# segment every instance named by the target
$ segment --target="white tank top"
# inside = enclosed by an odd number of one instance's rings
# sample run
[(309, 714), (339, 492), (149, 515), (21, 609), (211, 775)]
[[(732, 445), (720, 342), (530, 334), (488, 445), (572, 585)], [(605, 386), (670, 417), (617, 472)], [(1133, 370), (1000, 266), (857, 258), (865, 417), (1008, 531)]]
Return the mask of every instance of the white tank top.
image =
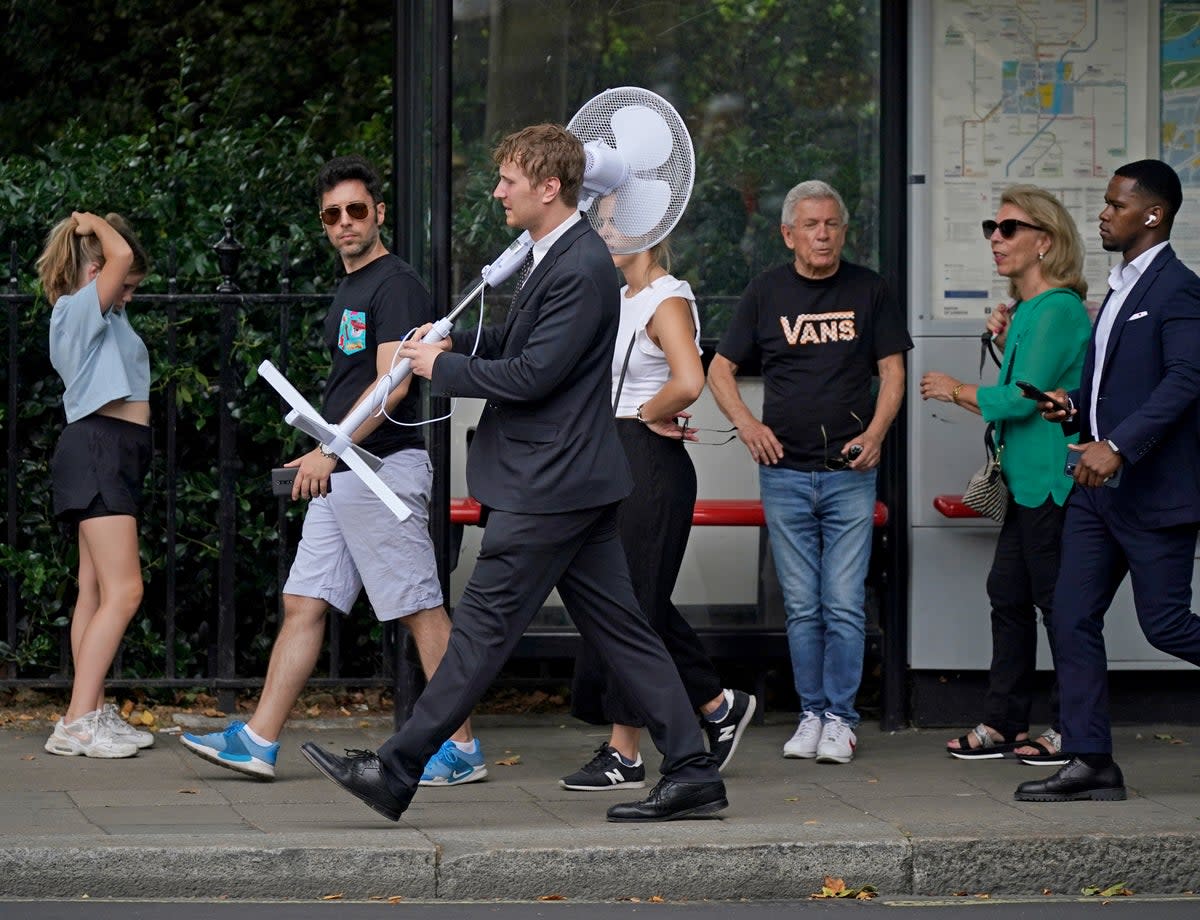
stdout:
[[(638, 406), (652, 398), (669, 379), (670, 369), (664, 353), (647, 334), (646, 327), (660, 304), (668, 298), (678, 297), (688, 301), (694, 326), (697, 354), (700, 354), (700, 324), (694, 296), (689, 284), (668, 274), (656, 280), (632, 297), (626, 297), (627, 285), (621, 288), (621, 313), (612, 366), (612, 394), (615, 399), (627, 352), (629, 360), (615, 413), (617, 417), (634, 416)], [(634, 338), (633, 347), (630, 351), (630, 338)]]

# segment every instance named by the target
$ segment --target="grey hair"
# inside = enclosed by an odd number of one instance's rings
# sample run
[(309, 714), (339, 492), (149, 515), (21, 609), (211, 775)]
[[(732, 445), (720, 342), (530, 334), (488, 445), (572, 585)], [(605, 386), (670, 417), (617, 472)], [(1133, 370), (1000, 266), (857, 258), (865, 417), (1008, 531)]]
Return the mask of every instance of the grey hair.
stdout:
[(785, 225), (791, 225), (795, 209), (800, 201), (813, 199), (834, 200), (838, 206), (842, 223), (849, 223), (849, 212), (843, 200), (837, 191), (827, 183), (820, 180), (809, 180), (800, 183), (793, 187), (787, 194), (784, 200), (781, 211), (781, 223)]

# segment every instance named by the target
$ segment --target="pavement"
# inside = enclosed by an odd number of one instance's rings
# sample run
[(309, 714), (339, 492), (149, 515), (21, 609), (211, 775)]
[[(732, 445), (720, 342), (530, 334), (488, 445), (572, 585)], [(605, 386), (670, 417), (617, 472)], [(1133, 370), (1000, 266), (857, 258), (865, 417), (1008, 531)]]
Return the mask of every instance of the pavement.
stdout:
[[(606, 823), (607, 806), (641, 797), (638, 791), (586, 793), (563, 791), (556, 780), (588, 760), (606, 734), (561, 715), (481, 716), (475, 724), (490, 765), (488, 780), (452, 788), (422, 788), (398, 825), (388, 822), (320, 776), (298, 753), (300, 743), (311, 738), (332, 749), (377, 747), (390, 732), (390, 717), (298, 722), (285, 734), (275, 782), (262, 783), (208, 764), (182, 747), (176, 735), (160, 734), (155, 747), (130, 760), (106, 761), (52, 756), (41, 749), (49, 728), (0, 730), (0, 897), (314, 899), (326, 897), (434, 900), (789, 899), (810, 896), (831, 875), (854, 887), (870, 884), (884, 895), (1077, 894), (1083, 887), (1122, 884), (1140, 895), (1200, 891), (1200, 728), (1165, 725), (1119, 726), (1114, 736), (1131, 797), (1124, 803), (1023, 804), (1012, 800), (1016, 783), (1051, 772), (1012, 761), (960, 762), (942, 753), (948, 730), (884, 733), (871, 723), (860, 726), (856, 761), (842, 766), (781, 758), (781, 746), (795, 727), (794, 715), (769, 712), (765, 724), (750, 727), (725, 775), (731, 807), (718, 819), (635, 825)], [(225, 721), (180, 714), (190, 730), (217, 730)], [(644, 748), (652, 784), (658, 755)]]

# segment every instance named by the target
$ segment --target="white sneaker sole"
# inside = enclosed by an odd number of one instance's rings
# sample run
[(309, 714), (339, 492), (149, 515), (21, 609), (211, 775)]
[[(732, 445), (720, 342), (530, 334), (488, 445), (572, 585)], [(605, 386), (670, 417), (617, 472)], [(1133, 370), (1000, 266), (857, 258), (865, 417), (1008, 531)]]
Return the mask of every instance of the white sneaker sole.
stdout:
[(419, 780), (418, 785), (428, 787), (445, 787), (461, 785), (482, 780), (486, 778), (488, 774), (486, 767), (482, 767), (464, 777), (452, 780), (444, 777), (438, 777), (428, 780), (423, 779)]
[(275, 767), (258, 760), (252, 760), (245, 762), (237, 762), (221, 759), (219, 751), (191, 741), (184, 736), (180, 736), (180, 740), (183, 745), (198, 756), (210, 763), (261, 780), (270, 781), (275, 778)]
[(121, 748), (91, 748), (79, 743), (70, 743), (56, 742), (53, 738), (44, 743), (44, 748), (48, 753), (60, 756), (83, 756), (95, 759), (125, 759), (135, 756), (138, 752), (136, 745), (130, 745), (132, 751)]
[(849, 763), (853, 760), (854, 754), (852, 751), (848, 756), (844, 755), (824, 754), (817, 753), (816, 762), (823, 764), (845, 764)]
[(604, 792), (612, 790), (635, 789), (645, 788), (646, 784), (644, 780), (638, 781), (628, 781), (604, 786), (578, 785), (567, 784), (565, 780), (560, 780), (559, 784), (561, 788), (573, 791), (596, 792)]

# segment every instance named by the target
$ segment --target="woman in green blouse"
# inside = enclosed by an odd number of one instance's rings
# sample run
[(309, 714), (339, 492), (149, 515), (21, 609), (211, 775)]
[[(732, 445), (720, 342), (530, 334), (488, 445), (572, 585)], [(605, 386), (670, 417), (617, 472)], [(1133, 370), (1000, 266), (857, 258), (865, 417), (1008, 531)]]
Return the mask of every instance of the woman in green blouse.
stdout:
[(1016, 185), (1004, 191), (995, 221), (982, 222), (999, 275), (1008, 277), (1012, 308), (999, 307), (987, 324), (1005, 351), (996, 386), (976, 386), (938, 372), (928, 372), (921, 381), (921, 398), (953, 402), (995, 424), (995, 441), (1003, 444), (1000, 466), (1011, 496), (986, 586), (990, 600), (993, 650), (983, 722), (946, 746), (949, 754), (961, 759), (989, 759), (1012, 755), (1033, 763), (1062, 763), (1057, 725), (1057, 687), (1051, 693), (1055, 724), (1034, 741), (1028, 735), (1037, 643), (1037, 607), (1049, 634), (1066, 498), (1073, 482), (1063, 473), (1071, 437), (1042, 419), (1033, 400), (1023, 397), (1015, 382), (1023, 380), (1045, 391), (1078, 387), (1091, 324), (1082, 300), (1088, 288), (1082, 276), (1084, 249), (1072, 217), (1051, 193), (1031, 185)]

